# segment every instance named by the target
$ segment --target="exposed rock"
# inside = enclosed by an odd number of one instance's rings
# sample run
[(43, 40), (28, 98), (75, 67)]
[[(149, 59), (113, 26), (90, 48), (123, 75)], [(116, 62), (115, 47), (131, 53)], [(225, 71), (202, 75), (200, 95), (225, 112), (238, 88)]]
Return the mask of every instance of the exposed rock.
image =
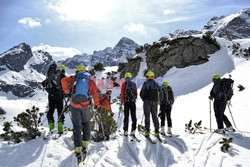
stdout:
[(128, 61), (125, 66), (122, 70), (120, 76), (120, 78), (124, 78), (124, 76), (126, 72), (130, 72), (131, 73), (133, 77), (137, 76), (140, 68), (140, 64), (142, 60), (142, 58), (138, 56), (134, 58), (129, 58)]
[(4, 53), (0, 55), (0, 66), (3, 65), (4, 65), (9, 69), (14, 71), (19, 72), (24, 69), (24, 66), (32, 56), (32, 52), (30, 46), (24, 43), (21, 43), (21, 44), (12, 48)]
[(21, 98), (24, 97), (30, 96), (31, 98), (34, 95), (35, 91), (34, 89), (28, 86), (24, 85), (17, 84), (13, 85), (10, 85), (3, 81), (0, 81), (0, 91), (6, 92), (6, 93), (10, 92), (14, 95)]

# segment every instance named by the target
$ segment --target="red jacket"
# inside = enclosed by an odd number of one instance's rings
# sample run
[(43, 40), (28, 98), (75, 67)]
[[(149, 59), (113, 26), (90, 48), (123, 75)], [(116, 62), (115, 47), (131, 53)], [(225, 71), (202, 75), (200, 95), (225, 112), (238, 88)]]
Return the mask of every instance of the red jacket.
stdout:
[(103, 94), (99, 96), (101, 106), (105, 108), (107, 110), (111, 112), (112, 112), (110, 100), (110, 97), (108, 95), (104, 94)]
[[(125, 100), (125, 92), (127, 84), (127, 81), (123, 82), (121, 89), (121, 102), (133, 102), (136, 100), (132, 101)], [(135, 92), (136, 94), (135, 94), (137, 97), (137, 87), (135, 88)], [(132, 81), (131, 80), (131, 82), (132, 82)]]
[[(64, 94), (69, 94), (71, 89), (72, 88), (74, 87), (75, 77), (76, 76), (68, 76), (70, 77), (66, 77), (62, 79), (61, 78), (61, 83), (63, 90), (66, 93)], [(98, 94), (98, 90), (96, 85), (94, 81), (92, 80), (91, 79), (89, 91), (90, 95), (94, 96), (93, 97), (93, 100), (96, 107), (99, 108), (100, 106)], [(70, 97), (70, 103), (72, 107), (76, 108), (91, 107), (91, 100), (86, 101), (79, 104), (74, 103)]]

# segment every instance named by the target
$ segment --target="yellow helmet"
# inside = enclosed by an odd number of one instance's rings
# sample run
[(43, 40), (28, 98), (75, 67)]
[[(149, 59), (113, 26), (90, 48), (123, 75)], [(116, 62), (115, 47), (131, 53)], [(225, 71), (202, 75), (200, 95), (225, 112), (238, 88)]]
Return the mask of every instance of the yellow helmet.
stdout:
[(148, 71), (146, 75), (146, 77), (154, 77), (154, 73), (152, 71)]
[(169, 82), (165, 81), (161, 84), (164, 86), (168, 86), (169, 84)]
[(212, 78), (212, 80), (216, 79), (220, 79), (220, 75), (218, 74), (214, 74)]
[(62, 64), (61, 64), (59, 65), (58, 66), (59, 70), (63, 71), (64, 70), (65, 71), (66, 70), (66, 66)]
[(132, 74), (128, 72), (126, 73), (125, 74), (125, 78), (128, 78), (126, 77), (131, 78), (132, 78)]
[(86, 67), (82, 65), (80, 65), (76, 67), (75, 72), (84, 71), (86, 70)]

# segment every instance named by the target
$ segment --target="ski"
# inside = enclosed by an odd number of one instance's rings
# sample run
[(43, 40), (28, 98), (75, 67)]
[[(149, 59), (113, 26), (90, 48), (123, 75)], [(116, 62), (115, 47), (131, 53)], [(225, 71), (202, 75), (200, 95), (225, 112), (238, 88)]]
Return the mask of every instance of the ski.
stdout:
[(131, 135), (131, 140), (129, 141), (134, 141), (139, 142), (142, 141), (135, 136), (136, 135)]
[(158, 136), (156, 137), (159, 141), (160, 142), (162, 143), (163, 142), (161, 138), (161, 137)]
[(83, 152), (82, 152), (80, 157), (77, 157), (78, 162), (78, 166), (81, 167), (87, 165), (88, 158), (87, 157), (87, 151)]
[(153, 144), (156, 144), (156, 141), (154, 139), (153, 141), (151, 137), (146, 137), (147, 140)]

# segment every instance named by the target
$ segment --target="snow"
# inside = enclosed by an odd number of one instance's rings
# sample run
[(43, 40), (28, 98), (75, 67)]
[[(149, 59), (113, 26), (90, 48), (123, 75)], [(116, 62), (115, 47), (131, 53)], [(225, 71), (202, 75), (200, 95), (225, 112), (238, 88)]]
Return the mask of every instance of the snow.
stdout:
[[(250, 149), (250, 128), (249, 124), (250, 112), (249, 95), (250, 79), (248, 76), (250, 71), (250, 61), (239, 57), (234, 57), (228, 52), (227, 47), (230, 43), (222, 39), (217, 38), (222, 46), (221, 49), (210, 57), (208, 62), (204, 64), (180, 69), (174, 67), (162, 78), (158, 78), (159, 81), (167, 80), (173, 88), (176, 98), (172, 111), (173, 133), (181, 135), (179, 137), (163, 138), (167, 143), (162, 143), (150, 144), (137, 130), (136, 134), (141, 141), (140, 143), (131, 141), (119, 135), (116, 139), (97, 143), (91, 141), (89, 147), (88, 166), (112, 166), (116, 167), (127, 166), (135, 167), (136, 166), (146, 167), (151, 166), (164, 167), (168, 166), (177, 167), (187, 166), (200, 167), (206, 166), (223, 167), (240, 166), (245, 167), (250, 166), (250, 161), (249, 157)], [(0, 161), (2, 167), (16, 166), (39, 167), (63, 167), (76, 166), (73, 154), (74, 148), (71, 139), (72, 132), (68, 132), (65, 136), (60, 137), (59, 139), (46, 141), (39, 137), (26, 143), (12, 144), (8, 144), (5, 142), (0, 142)], [(239, 132), (223, 134), (225, 135), (211, 133), (207, 130), (201, 131), (203, 133), (190, 134), (184, 131), (185, 125), (192, 119), (194, 123), (202, 120), (202, 127), (210, 127), (210, 102), (208, 98), (212, 86), (211, 77), (215, 72), (225, 77), (230, 73), (235, 81), (234, 86), (234, 95), (230, 106), (231, 114), (227, 106), (225, 113), (233, 124), (231, 113)], [(40, 92), (31, 99), (11, 99), (0, 95), (0, 106), (7, 112), (5, 120), (0, 119), (1, 124), (5, 121), (11, 121), (14, 116), (35, 104), (41, 111), (45, 111), (47, 103), (47, 94), (44, 92)], [(219, 143), (223, 137), (233, 137), (232, 149), (227, 153), (221, 152)], [(143, 116), (143, 101), (139, 98), (136, 104), (137, 108), (137, 124), (145, 124), (142, 120)], [(123, 122), (123, 113), (118, 121), (118, 104), (113, 104), (112, 109), (115, 114), (114, 118), (118, 123), (118, 127), (122, 132)], [(141, 64), (137, 79), (144, 79), (142, 70), (146, 69), (145, 57), (145, 53), (141, 53), (143, 60)], [(101, 73), (97, 73), (97, 78), (105, 77), (107, 71), (116, 71), (118, 67), (111, 67)], [(211, 110), (212, 128), (217, 128), (212, 106)], [(67, 113), (65, 127), (72, 127), (72, 125), (68, 114)], [(240, 40), (236, 42), (249, 47), (249, 40)], [(246, 89), (242, 91), (238, 91), (237, 85), (242, 84)], [(119, 94), (119, 89), (114, 89), (113, 97)], [(46, 118), (43, 118), (44, 124), (44, 128), (48, 130)], [(153, 125), (151, 121), (151, 129)]]

